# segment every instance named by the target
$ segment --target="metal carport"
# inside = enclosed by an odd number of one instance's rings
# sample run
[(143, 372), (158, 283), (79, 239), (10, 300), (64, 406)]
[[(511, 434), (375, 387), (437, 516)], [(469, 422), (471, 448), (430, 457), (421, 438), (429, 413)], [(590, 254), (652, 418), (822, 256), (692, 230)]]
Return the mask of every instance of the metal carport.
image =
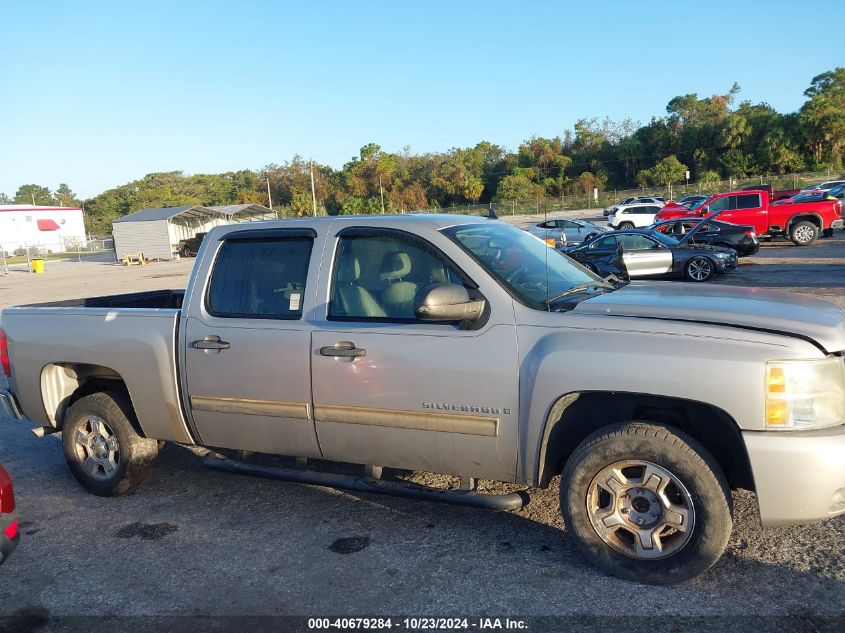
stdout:
[(113, 221), (113, 234), (117, 258), (142, 253), (146, 259), (172, 259), (181, 240), (193, 238), (197, 233), (207, 232), (215, 226), (229, 223), (227, 215), (214, 209), (198, 205), (188, 206), (143, 209)]

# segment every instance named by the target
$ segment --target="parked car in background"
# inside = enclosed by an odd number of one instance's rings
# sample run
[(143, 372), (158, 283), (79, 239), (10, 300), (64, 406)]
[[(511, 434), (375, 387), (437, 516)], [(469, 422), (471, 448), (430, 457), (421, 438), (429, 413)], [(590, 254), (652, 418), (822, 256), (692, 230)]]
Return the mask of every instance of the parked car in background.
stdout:
[(788, 204), (784, 201), (770, 204), (768, 192), (761, 191), (742, 191), (723, 193), (712, 196), (695, 210), (685, 210), (681, 207), (664, 208), (657, 215), (657, 220), (665, 220), (689, 217), (702, 217), (718, 211), (720, 220), (736, 224), (753, 226), (758, 237), (786, 236), (795, 244), (801, 246), (812, 244), (821, 234), (830, 235), (834, 229), (844, 226), (838, 204), (830, 200), (821, 200)]
[[(696, 207), (708, 199), (709, 196), (701, 194), (692, 194), (683, 197), (673, 204), (676, 204), (689, 208), (694, 208)], [(673, 203), (670, 201), (664, 206), (667, 206)]]
[[(693, 243), (734, 249), (740, 257), (750, 256), (757, 253), (761, 249), (752, 226), (742, 226), (716, 220), (709, 220), (696, 234), (692, 239)], [(682, 238), (705, 220), (698, 218), (681, 219), (661, 221), (647, 228), (677, 239)]]
[(536, 223), (526, 227), (527, 231), (545, 240), (554, 240), (556, 249), (569, 245), (577, 245), (609, 230), (586, 220), (559, 218)]
[(660, 212), (661, 206), (655, 203), (636, 203), (618, 208), (608, 218), (608, 226), (617, 229), (642, 228), (646, 227), (654, 223), (656, 215)]
[(828, 191), (834, 188), (845, 184), (845, 180), (832, 180), (816, 184), (806, 186), (800, 191)]
[(774, 190), (772, 184), (762, 184), (760, 185), (754, 185), (743, 187), (738, 191), (765, 191), (768, 193), (770, 201), (775, 201), (789, 198), (800, 192), (796, 189)]
[(20, 539), (18, 522), (15, 510), (15, 501), (12, 481), (7, 471), (0, 464), (0, 565), (5, 561), (16, 547)]
[[(624, 267), (631, 279), (642, 278), (682, 278), (696, 282), (708, 281), (715, 275), (733, 271), (737, 264), (737, 253), (732, 249), (696, 244), (689, 239), (696, 234), (692, 231), (678, 240), (661, 232), (648, 229), (627, 229), (613, 232), (595, 239), (579, 247), (566, 250), (566, 254), (596, 272), (600, 271), (592, 261), (607, 258), (613, 259), (621, 246)], [(608, 267), (607, 262), (602, 265)]]
[(603, 211), (603, 215), (606, 216), (610, 215), (617, 208), (631, 204), (636, 201), (636, 197), (630, 196), (632, 197), (625, 197), (609, 207), (605, 207)]
[(611, 215), (620, 208), (634, 204), (651, 204), (661, 206), (668, 204), (664, 197), (657, 196), (637, 196), (633, 197), (628, 197), (623, 199), (618, 203), (609, 208), (605, 208), (603, 214), (605, 216)]

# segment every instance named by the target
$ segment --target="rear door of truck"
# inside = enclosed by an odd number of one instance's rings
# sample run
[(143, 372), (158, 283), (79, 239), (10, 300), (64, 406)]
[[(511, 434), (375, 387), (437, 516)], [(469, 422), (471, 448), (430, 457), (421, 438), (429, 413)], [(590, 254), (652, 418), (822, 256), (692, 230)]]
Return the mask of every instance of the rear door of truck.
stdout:
[(315, 286), (321, 245), (316, 230), (292, 223), (290, 228), (245, 229), (207, 238), (187, 301), (187, 312), (182, 335), (187, 393), (195, 430), (204, 445), (308, 457), (320, 457), (311, 410), (309, 360), (312, 325), (303, 317), (307, 309), (306, 292)]

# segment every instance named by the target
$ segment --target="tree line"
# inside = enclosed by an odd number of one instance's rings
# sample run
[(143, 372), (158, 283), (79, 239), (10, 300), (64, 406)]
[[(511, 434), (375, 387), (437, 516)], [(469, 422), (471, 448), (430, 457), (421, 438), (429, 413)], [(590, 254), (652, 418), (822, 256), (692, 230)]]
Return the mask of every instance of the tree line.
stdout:
[(33, 183), (20, 187), (13, 198), (0, 193), (0, 204), (19, 203), (77, 205), (84, 203), (89, 232), (110, 233), (112, 219), (145, 207), (250, 203), (269, 204), (268, 191), (274, 205), (290, 215), (312, 214), (311, 170), (319, 212), (334, 215), (404, 211), (491, 202), (526, 201), (542, 197), (589, 193), (595, 188), (600, 190), (683, 183), (689, 169), (693, 182), (710, 182), (759, 174), (778, 175), (800, 171), (842, 168), (845, 157), (845, 68), (837, 68), (814, 77), (804, 93), (806, 100), (798, 112), (782, 114), (765, 103), (737, 102), (740, 88), (736, 83), (726, 93), (702, 98), (692, 93), (670, 99), (665, 114), (641, 125), (630, 120), (582, 119), (562, 135), (553, 138), (533, 137), (521, 143), (516, 152), (484, 140), (473, 146), (432, 153), (388, 152), (371, 142), (339, 169), (307, 161), (299, 156), (280, 164), (219, 174), (153, 173), (82, 202), (64, 182), (54, 191)]

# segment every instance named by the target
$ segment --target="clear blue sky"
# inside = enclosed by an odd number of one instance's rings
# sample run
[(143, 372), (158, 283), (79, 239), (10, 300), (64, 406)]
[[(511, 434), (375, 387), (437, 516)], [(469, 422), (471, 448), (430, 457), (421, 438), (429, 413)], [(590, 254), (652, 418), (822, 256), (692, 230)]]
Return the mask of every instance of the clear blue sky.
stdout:
[(707, 95), (726, 92), (735, 80), (742, 86), (741, 99), (767, 102), (782, 112), (798, 110), (811, 77), (845, 63), (842, 34), (845, 3), (838, 1), (791, 2), (779, 1), (633, 2), (629, 1), (545, 2), (446, 1), (402, 2), (163, 1), (0, 1), (2, 36), (0, 47), (0, 191), (13, 196), (19, 185), (33, 182), (55, 189), (61, 181), (86, 198), (154, 171), (183, 170), (188, 173), (212, 173), (284, 162), (297, 154), (339, 167), (369, 141), (395, 152), (407, 145), (415, 152), (437, 151), (488, 140), (513, 148), (530, 135), (559, 136), (580, 117), (632, 118), (644, 122), (663, 113), (670, 97), (691, 92)]

